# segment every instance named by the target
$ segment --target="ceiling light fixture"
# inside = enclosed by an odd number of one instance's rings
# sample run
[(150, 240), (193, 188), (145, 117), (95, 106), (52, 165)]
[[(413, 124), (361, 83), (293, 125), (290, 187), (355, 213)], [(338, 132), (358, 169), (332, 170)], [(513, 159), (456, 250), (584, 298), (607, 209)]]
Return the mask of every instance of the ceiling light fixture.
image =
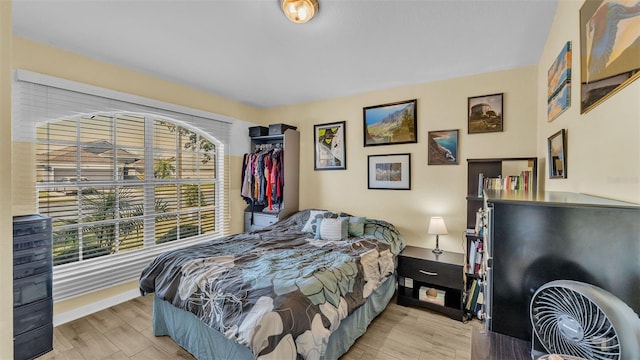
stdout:
[(282, 10), (287, 18), (291, 21), (295, 23), (305, 23), (311, 20), (318, 11), (319, 5), (317, 0), (282, 0)]

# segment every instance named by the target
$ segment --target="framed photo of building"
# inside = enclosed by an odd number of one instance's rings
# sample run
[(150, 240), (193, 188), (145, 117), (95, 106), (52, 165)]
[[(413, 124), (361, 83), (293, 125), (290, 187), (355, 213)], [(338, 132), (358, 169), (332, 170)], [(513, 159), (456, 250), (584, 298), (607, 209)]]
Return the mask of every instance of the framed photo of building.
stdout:
[(581, 92), (581, 113), (586, 113), (633, 81), (640, 77), (640, 24), (640, 13), (637, 2), (618, 0), (586, 0), (580, 10), (580, 32)]
[(468, 133), (471, 134), (477, 133), (498, 132), (503, 131), (503, 93), (499, 93), (497, 94), (485, 95), (468, 98)]
[(364, 146), (388, 145), (392, 144), (417, 143), (417, 99), (367, 107), (363, 108), (363, 120)]
[(346, 152), (345, 121), (329, 123), (314, 125), (314, 170), (342, 170), (346, 169)]
[(410, 153), (404, 154), (372, 155), (368, 155), (368, 189), (410, 190), (411, 186)]
[(458, 164), (458, 148), (459, 130), (443, 130), (441, 131), (432, 131), (428, 132), (428, 165), (453, 165)]

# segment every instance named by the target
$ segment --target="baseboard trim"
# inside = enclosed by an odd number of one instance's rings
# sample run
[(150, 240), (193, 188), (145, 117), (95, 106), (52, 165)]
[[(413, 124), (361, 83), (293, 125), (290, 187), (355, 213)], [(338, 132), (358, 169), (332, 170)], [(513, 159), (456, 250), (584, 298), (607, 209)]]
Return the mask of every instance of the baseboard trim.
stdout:
[(133, 290), (126, 291), (115, 296), (98, 301), (88, 305), (82, 306), (71, 311), (59, 314), (53, 316), (53, 326), (58, 326), (94, 313), (133, 299), (140, 296), (140, 292), (139, 289), (131, 289)]

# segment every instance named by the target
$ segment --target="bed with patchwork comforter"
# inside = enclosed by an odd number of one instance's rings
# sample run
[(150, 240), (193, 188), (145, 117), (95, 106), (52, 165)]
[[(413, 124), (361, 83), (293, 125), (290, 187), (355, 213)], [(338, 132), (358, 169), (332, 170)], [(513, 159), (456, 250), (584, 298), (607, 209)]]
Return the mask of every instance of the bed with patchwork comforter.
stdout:
[(264, 359), (309, 359), (336, 358), (344, 353), (377, 314), (383, 310), (393, 294), (396, 255), (404, 248), (404, 241), (393, 225), (383, 221), (367, 219), (364, 225), (364, 235), (333, 241), (314, 238), (314, 233), (302, 231), (311, 211), (305, 210), (262, 230), (215, 239), (160, 255), (144, 269), (140, 279), (140, 289), (143, 294), (154, 293), (154, 331), (156, 335), (168, 335), (199, 359), (253, 358)]

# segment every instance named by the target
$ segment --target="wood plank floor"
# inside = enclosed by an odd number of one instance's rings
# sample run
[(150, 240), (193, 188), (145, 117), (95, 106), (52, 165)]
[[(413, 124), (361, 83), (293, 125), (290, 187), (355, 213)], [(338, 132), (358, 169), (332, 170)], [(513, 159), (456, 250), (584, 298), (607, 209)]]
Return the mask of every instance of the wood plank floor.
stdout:
[[(192, 355), (174, 343), (172, 339), (166, 336), (157, 337), (153, 335), (151, 322), (153, 295), (143, 296), (54, 328), (54, 350), (38, 358), (40, 360), (127, 360), (157, 360), (194, 359)], [(346, 360), (366, 359), (405, 360), (470, 360), (472, 328), (482, 326), (476, 321), (465, 323), (456, 321), (438, 313), (427, 310), (405, 307), (397, 305), (394, 298), (384, 312), (373, 321), (366, 332), (341, 359)]]

